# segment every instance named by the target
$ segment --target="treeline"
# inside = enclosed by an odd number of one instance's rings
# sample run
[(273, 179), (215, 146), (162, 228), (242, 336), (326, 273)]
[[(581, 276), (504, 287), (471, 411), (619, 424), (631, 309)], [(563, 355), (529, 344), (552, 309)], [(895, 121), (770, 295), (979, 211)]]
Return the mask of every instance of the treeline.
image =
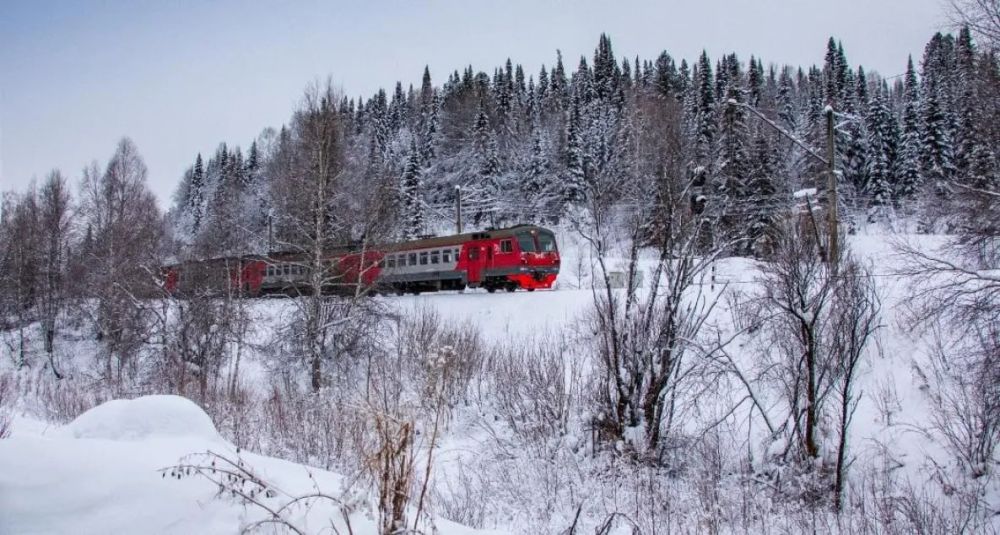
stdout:
[(529, 74), (509, 61), (489, 74), (469, 68), (451, 74), (437, 87), (426, 68), (421, 85), (354, 99), (314, 86), (286, 126), (265, 130), (246, 150), (223, 144), (210, 156), (198, 155), (182, 179), (169, 214), (162, 217), (146, 184), (146, 169), (135, 145), (124, 139), (103, 170), (95, 164), (85, 169), (77, 197), (63, 174), (56, 170), (39, 186), (4, 195), (0, 231), (0, 295), (5, 325), (26, 325), (41, 318), (51, 325), (60, 307), (52, 303), (75, 291), (107, 298), (92, 313), (101, 337), (127, 337), (129, 314), (115, 314), (155, 283), (157, 266), (179, 259), (293, 249), (321, 253), (328, 245), (416, 236), (449, 227), (457, 186), (461, 186), (467, 221), (479, 228), (519, 222), (578, 222), (600, 202), (622, 212), (641, 212), (647, 220), (647, 238), (662, 232), (678, 186), (691, 183), (692, 208), (712, 212), (715, 234), (734, 244), (730, 253), (751, 254), (793, 200), (791, 192), (820, 183), (823, 170), (805, 151), (750, 112), (750, 106), (807, 146), (823, 146), (826, 106), (833, 107), (837, 124), (837, 163), (847, 218), (892, 218), (895, 211), (920, 222), (926, 231), (949, 230), (994, 237), (991, 223), (963, 192), (997, 190), (1000, 129), (1000, 69), (995, 53), (979, 50), (965, 28), (957, 36), (934, 34), (919, 62), (908, 61), (905, 74), (887, 78), (850, 65), (841, 44), (830, 38), (823, 67), (801, 68), (766, 66), (760, 58), (727, 55), (714, 61), (704, 53), (692, 64), (663, 53), (654, 60), (617, 58), (608, 37), (602, 35), (592, 58), (581, 57), (575, 69), (568, 69), (558, 53), (554, 65)]
[[(490, 74), (469, 67), (449, 74), (443, 85), (435, 86), (426, 67), (420, 88), (397, 83), (391, 95), (382, 90), (367, 99), (342, 96), (331, 104), (338, 115), (344, 150), (343, 182), (376, 185), (390, 195), (400, 237), (432, 232), (451, 220), (456, 186), (461, 186), (468, 219), (476, 226), (497, 226), (519, 221), (554, 222), (572, 213), (574, 207), (585, 202), (589, 185), (610, 174), (655, 176), (662, 183), (697, 177), (708, 208), (729, 215), (733, 228), (757, 238), (766, 233), (775, 214), (792, 202), (792, 191), (824, 183), (822, 165), (747, 110), (752, 106), (789, 134), (819, 150), (826, 145), (825, 107), (835, 111), (837, 160), (845, 212), (856, 218), (890, 218), (897, 212), (917, 217), (925, 231), (954, 229), (963, 223), (944, 207), (963, 186), (985, 188), (996, 186), (1000, 135), (1000, 71), (995, 54), (978, 50), (967, 28), (956, 36), (938, 33), (929, 41), (919, 62), (907, 61), (904, 75), (886, 77), (850, 64), (840, 43), (830, 38), (823, 66), (804, 68), (768, 66), (753, 55), (745, 62), (732, 53), (714, 61), (704, 53), (692, 64), (663, 52), (654, 60), (616, 58), (609, 37), (602, 35), (592, 58), (581, 57), (575, 69), (567, 69), (558, 53), (554, 65), (531, 74), (509, 60)], [(244, 155), (240, 148), (221, 145), (205, 162), (199, 153), (177, 191), (170, 222), (180, 242), (208, 255), (255, 251), (293, 240), (287, 219), (288, 193), (282, 187), (300, 134), (295, 120), (278, 130), (266, 129)], [(682, 131), (684, 156), (682, 165), (665, 166), (657, 150), (643, 149), (641, 137), (671, 129)]]
[(135, 145), (125, 137), (103, 169), (95, 162), (84, 169), (76, 197), (67, 178), (60, 171), (52, 171), (40, 186), (31, 185), (25, 192), (4, 194), (0, 222), (0, 333), (20, 332), (18, 336), (2, 338), (18, 365), (23, 366), (31, 349), (25, 346), (33, 337), (24, 332), (35, 323), (41, 326), (44, 349), (54, 374), (60, 376), (54, 353), (54, 343), (60, 327), (65, 327), (71, 315), (75, 322), (81, 320), (106, 349), (106, 373), (121, 376), (145, 339), (147, 327), (139, 299), (157, 292), (158, 267), (167, 253), (164, 238), (168, 235), (164, 218), (147, 183), (147, 169)]

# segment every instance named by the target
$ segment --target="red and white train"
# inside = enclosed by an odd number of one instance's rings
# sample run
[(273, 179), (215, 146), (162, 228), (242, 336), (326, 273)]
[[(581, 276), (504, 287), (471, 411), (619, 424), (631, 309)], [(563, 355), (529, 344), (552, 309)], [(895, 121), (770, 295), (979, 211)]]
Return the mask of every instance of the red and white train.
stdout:
[[(353, 293), (357, 288), (378, 292), (413, 293), (483, 287), (492, 293), (500, 289), (508, 291), (550, 289), (559, 273), (560, 259), (554, 232), (531, 224), (507, 228), (379, 245), (363, 251), (352, 248), (336, 248), (323, 262), (325, 272), (322, 277), (324, 293)], [(248, 296), (276, 294), (301, 295), (312, 292), (310, 255), (302, 253), (273, 253), (266, 256), (252, 255), (180, 263), (163, 268), (164, 290), (173, 295), (218, 294), (233, 293)]]

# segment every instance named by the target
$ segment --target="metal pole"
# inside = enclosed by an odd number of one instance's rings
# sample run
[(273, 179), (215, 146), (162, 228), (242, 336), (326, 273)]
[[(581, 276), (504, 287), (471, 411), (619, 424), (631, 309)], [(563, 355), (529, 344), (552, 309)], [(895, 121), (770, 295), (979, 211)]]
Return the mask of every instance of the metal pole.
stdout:
[(456, 220), (457, 234), (462, 234), (462, 209), (461, 188), (460, 184), (455, 186), (456, 194)]
[(827, 123), (827, 158), (828, 184), (828, 227), (829, 237), (828, 262), (835, 267), (839, 260), (838, 206), (838, 197), (837, 190), (838, 182), (835, 167), (835, 146), (834, 113), (832, 106), (828, 105), (825, 110)]

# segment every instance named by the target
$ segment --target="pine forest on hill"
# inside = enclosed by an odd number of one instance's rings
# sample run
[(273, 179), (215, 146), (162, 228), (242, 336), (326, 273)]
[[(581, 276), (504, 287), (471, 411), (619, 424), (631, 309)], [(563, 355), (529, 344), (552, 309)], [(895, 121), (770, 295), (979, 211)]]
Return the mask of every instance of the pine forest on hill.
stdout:
[[(715, 60), (704, 54), (690, 63), (664, 51), (655, 60), (615, 57), (610, 38), (602, 35), (592, 58), (581, 57), (575, 68), (567, 69), (560, 54), (552, 66), (531, 74), (509, 60), (490, 74), (469, 67), (449, 73), (444, 84), (436, 87), (426, 68), (419, 89), (398, 82), (390, 95), (383, 90), (367, 99), (333, 94), (336, 100), (325, 104), (335, 116), (344, 144), (345, 171), (342, 180), (382, 188), (393, 198), (399, 237), (430, 233), (452, 227), (455, 186), (460, 186), (472, 225), (498, 227), (518, 222), (558, 222), (584, 200), (588, 184), (612, 176), (642, 184), (640, 198), (660, 196), (668, 180), (684, 181), (697, 174), (697, 192), (708, 200), (705, 209), (727, 215), (725, 233), (746, 232), (748, 239), (737, 253), (745, 253), (765, 233), (771, 219), (795, 202), (791, 192), (825, 184), (824, 167), (741, 105), (750, 105), (788, 133), (823, 152), (826, 145), (825, 106), (835, 110), (837, 159), (842, 199), (851, 224), (904, 217), (916, 219), (924, 232), (953, 230), (969, 223), (943, 207), (964, 192), (955, 183), (978, 188), (996, 187), (1000, 105), (995, 97), (1000, 78), (995, 54), (977, 49), (967, 28), (957, 35), (934, 34), (921, 58), (900, 59), (901, 74), (887, 77), (850, 64), (842, 44), (830, 38), (822, 67), (765, 66), (762, 58), (727, 55)], [(295, 243), (294, 223), (286, 221), (295, 191), (281, 186), (297, 170), (294, 155), (303, 128), (297, 115), (286, 127), (265, 129), (246, 152), (224, 142), (205, 160), (200, 153), (177, 189), (169, 221), (182, 250), (199, 257), (266, 251), (269, 239)], [(346, 242), (360, 238), (354, 227), (338, 238)], [(638, 198), (620, 202), (638, 204)]]

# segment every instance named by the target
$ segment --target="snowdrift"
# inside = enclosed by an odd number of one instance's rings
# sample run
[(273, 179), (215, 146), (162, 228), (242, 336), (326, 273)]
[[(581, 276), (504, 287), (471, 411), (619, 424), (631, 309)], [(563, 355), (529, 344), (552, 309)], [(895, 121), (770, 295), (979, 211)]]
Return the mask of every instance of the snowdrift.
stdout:
[[(66, 426), (40, 434), (27, 434), (0, 441), (0, 534), (105, 534), (110, 533), (237, 534), (243, 526), (266, 517), (266, 512), (230, 498), (217, 496), (218, 486), (197, 475), (176, 479), (165, 476), (161, 469), (178, 464), (182, 458), (195, 459), (208, 450), (236, 459), (236, 448), (221, 438), (208, 415), (194, 403), (182, 397), (162, 395), (111, 401), (91, 409)], [(317, 490), (338, 495), (344, 480), (339, 475), (277, 459), (241, 452), (238, 456), (256, 472), (292, 497)], [(339, 509), (331, 503), (319, 502), (312, 508), (294, 513), (288, 519), (309, 532), (330, 532), (331, 520), (342, 533), (344, 524)], [(361, 507), (349, 517), (355, 534), (376, 534), (376, 524)], [(482, 533), (442, 520), (435, 523), (443, 535)], [(274, 504), (281, 505), (282, 496), (277, 496)]]

